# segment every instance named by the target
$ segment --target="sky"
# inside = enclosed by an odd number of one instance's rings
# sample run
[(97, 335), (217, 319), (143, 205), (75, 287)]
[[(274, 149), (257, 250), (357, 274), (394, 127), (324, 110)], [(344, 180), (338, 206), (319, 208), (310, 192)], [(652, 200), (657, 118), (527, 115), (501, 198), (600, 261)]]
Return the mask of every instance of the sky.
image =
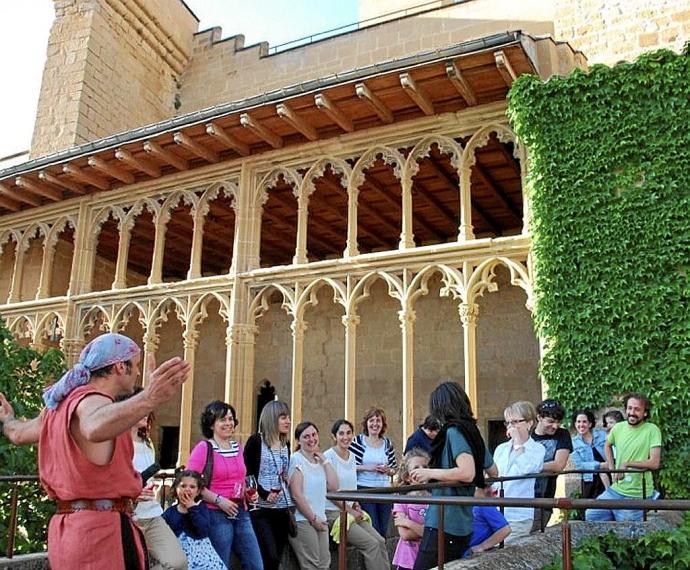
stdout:
[[(15, 153), (28, 150), (32, 135), (49, 34), (54, 16), (53, 0), (0, 0), (0, 67), (4, 81), (0, 93), (0, 159)], [(225, 38), (240, 33), (245, 34), (245, 46), (267, 40), (271, 47), (358, 21), (357, 0), (186, 0), (187, 4), (199, 19), (199, 31), (219, 25)]]

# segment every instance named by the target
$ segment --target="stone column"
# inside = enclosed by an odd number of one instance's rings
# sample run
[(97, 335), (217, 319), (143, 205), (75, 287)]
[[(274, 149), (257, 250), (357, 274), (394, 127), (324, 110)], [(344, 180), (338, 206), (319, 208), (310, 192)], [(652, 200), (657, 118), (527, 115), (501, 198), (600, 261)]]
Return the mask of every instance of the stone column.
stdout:
[(458, 241), (464, 241), (474, 239), (472, 220), (471, 187), (471, 167), (473, 162), (463, 156), (458, 173), (459, 177), (460, 195), (460, 223), (458, 237)]
[(70, 338), (63, 338), (60, 342), (61, 349), (65, 355), (66, 365), (71, 368), (78, 361), (80, 354), (86, 344), (82, 339)]
[(149, 355), (155, 355), (159, 345), (160, 339), (159, 335), (152, 331), (148, 333), (148, 330), (144, 332), (143, 339), (143, 356), (142, 379), (142, 385), (146, 385), (148, 378), (148, 371), (147, 366)]
[(119, 235), (118, 252), (115, 276), (112, 285), (112, 289), (123, 289), (127, 287), (127, 271), (129, 248), (131, 237), (131, 233), (134, 223), (133, 219), (125, 221), (121, 221), (119, 225)]
[(479, 406), (477, 388), (476, 345), (476, 327), (479, 310), (478, 305), (474, 303), (461, 303), (459, 306), (459, 312), (463, 327), (464, 359), (464, 372), (465, 390), (471, 402), (475, 416), (478, 417), (479, 413)]
[(298, 211), (296, 248), (293, 260), (293, 264), (304, 264), (308, 262), (307, 253), (307, 240), (308, 218), (308, 214), (309, 196), (305, 194), (298, 198)]
[(407, 249), (415, 247), (414, 238), (413, 225), (412, 181), (411, 177), (404, 177), (402, 181), (402, 229), (400, 238), (399, 249)]
[(188, 279), (195, 279), (201, 277), (202, 249), (205, 217), (209, 209), (208, 203), (205, 206), (195, 212), (194, 216), (193, 237), (190, 260), (190, 267), (187, 276)]
[(21, 300), (21, 291), (24, 261), (24, 254), (28, 248), (29, 240), (21, 239), (17, 244), (15, 251), (15, 257), (10, 291), (8, 297), (8, 303), (10, 304), (18, 302)]
[(191, 448), (191, 427), (193, 419), (193, 403), (196, 350), (198, 346), (198, 332), (193, 330), (187, 329), (183, 334), (184, 358), (190, 365), (190, 372), (187, 381), (183, 384), (182, 389), (180, 411), (180, 425), (178, 455), (178, 465), (186, 464)]
[(402, 407), (403, 413), (402, 418), (403, 440), (406, 440), (413, 432), (415, 428), (413, 399), (414, 395), (414, 324), (416, 317), (415, 311), (411, 309), (405, 309), (398, 312), (402, 335)]
[(162, 282), (162, 270), (164, 253), (167, 227), (170, 216), (170, 212), (161, 212), (158, 216), (155, 222), (155, 229), (154, 248), (151, 272), (148, 281), (149, 285), (157, 284)]
[(357, 327), (360, 323), (360, 316), (355, 314), (342, 316), (342, 322), (345, 328), (345, 355), (344, 400), (345, 404), (344, 415), (345, 418), (354, 418), (356, 413), (356, 333)]
[(255, 342), (259, 330), (257, 326), (246, 324), (234, 324), (227, 327), (226, 338), (226, 366), (225, 399), (236, 407), (240, 422), (240, 435), (249, 435), (252, 431), (255, 407), (255, 395), (253, 389), (253, 370)]
[(358, 244), (358, 204), (359, 188), (351, 188), (348, 192), (348, 231), (347, 236), (346, 249), (344, 253), (344, 257), (351, 257), (359, 255)]
[(292, 322), (291, 327), (293, 338), (292, 363), (291, 412), (293, 425), (296, 425), (302, 421), (302, 390), (303, 368), (303, 354), (304, 336), (307, 329), (307, 322), (296, 317)]
[(55, 249), (57, 244), (57, 235), (50, 234), (44, 238), (43, 254), (39, 285), (36, 297), (36, 299), (46, 298), (50, 296), (50, 288), (53, 272), (53, 265)]

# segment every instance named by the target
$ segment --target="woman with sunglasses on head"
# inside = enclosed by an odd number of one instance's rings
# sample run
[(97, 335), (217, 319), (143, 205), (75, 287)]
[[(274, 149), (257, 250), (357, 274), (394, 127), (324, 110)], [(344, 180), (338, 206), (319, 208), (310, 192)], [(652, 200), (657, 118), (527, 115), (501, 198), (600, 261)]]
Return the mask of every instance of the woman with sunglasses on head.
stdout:
[(265, 405), (260, 414), (257, 433), (249, 437), (244, 448), (244, 458), (248, 474), (256, 477), (258, 484), (258, 509), (250, 511), (251, 520), (260, 548), (265, 569), (279, 568), (284, 548), (288, 540), (288, 530), (291, 523), (289, 509), (293, 505), (287, 482), (288, 469), (290, 460), (289, 437), (291, 422), (288, 404), (280, 401), (272, 401)]
[(298, 442), (296, 450), (291, 457), (288, 475), (289, 479), (289, 488), (296, 507), (295, 515), (297, 528), (296, 537), (289, 536), (289, 541), (296, 555), (301, 569), (306, 570), (329, 570), (331, 561), (329, 547), (329, 530), (326, 514), (326, 492), (338, 490), (337, 476), (330, 460), (326, 459), (319, 449), (319, 431), (314, 423), (306, 421), (299, 424), (295, 430), (295, 438)]
[[(530, 432), (536, 421), (537, 414), (534, 406), (531, 402), (523, 401), (511, 403), (504, 411), (505, 423), (509, 440), (499, 445), (494, 452), (494, 458), (500, 477), (518, 476), (541, 472), (544, 465), (545, 447), (530, 438)], [(504, 515), (513, 530), (505, 542), (510, 542), (528, 535), (532, 527), (534, 515), (534, 509), (521, 507), (505, 507)], [(535, 480), (530, 478), (503, 482), (504, 498), (534, 498)], [(495, 482), (494, 487), (499, 490), (500, 484)]]
[(257, 540), (247, 510), (247, 501), (245, 497), (245, 479), (247, 472), (243, 457), (242, 446), (232, 438), (238, 424), (235, 409), (227, 403), (216, 400), (205, 407), (201, 416), (201, 430), (206, 439), (198, 443), (191, 452), (186, 468), (206, 475), (210, 470), (210, 476), (204, 482), (206, 486), (201, 493), (201, 497), (207, 504), (211, 521), (209, 535), (212, 544), (225, 564), (230, 568), (231, 553), (235, 552), (245, 570), (263, 570), (263, 564)]

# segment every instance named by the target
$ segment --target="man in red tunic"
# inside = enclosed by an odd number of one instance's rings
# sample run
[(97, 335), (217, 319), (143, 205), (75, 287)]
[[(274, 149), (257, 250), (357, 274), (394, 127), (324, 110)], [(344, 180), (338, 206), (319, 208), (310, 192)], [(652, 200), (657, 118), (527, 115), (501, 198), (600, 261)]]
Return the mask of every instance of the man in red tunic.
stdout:
[(141, 350), (132, 340), (122, 335), (112, 333), (99, 336), (83, 349), (78, 363), (44, 393), (46, 407), (38, 417), (31, 420), (17, 420), (4, 395), (0, 394), (0, 422), (4, 423), (2, 432), (13, 444), (39, 443), (39, 477), (49, 497), (57, 502), (57, 512), (51, 519), (48, 532), (48, 556), (52, 570), (141, 570), (147, 567), (144, 541), (131, 519), (133, 502), (142, 492), (142, 479), (132, 466), (133, 446), (129, 430), (143, 417), (175, 396), (189, 371), (189, 364), (179, 358), (170, 359), (157, 368), (152, 358), (147, 362), (148, 381), (143, 391), (123, 402), (115, 402), (118, 396), (131, 393), (140, 372)]

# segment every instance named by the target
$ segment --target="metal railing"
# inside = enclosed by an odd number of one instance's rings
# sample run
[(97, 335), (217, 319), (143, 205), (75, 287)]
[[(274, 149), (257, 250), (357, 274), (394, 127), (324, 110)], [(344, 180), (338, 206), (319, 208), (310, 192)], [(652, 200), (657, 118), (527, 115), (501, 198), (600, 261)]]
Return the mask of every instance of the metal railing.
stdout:
[(10, 518), (7, 525), (7, 542), (5, 552), (6, 558), (12, 558), (14, 554), (14, 548), (16, 536), (18, 517), (19, 495), (20, 485), (27, 482), (31, 482), (35, 483), (39, 481), (38, 475), (13, 475), (9, 476), (0, 476), (0, 483), (11, 484), (10, 497)]
[[(690, 500), (615, 499), (547, 498), (518, 499), (502, 497), (503, 483), (515, 480), (544, 478), (570, 474), (629, 473), (642, 474), (650, 470), (636, 469), (614, 470), (567, 470), (556, 473), (542, 473), (508, 477), (486, 478), (487, 484), (499, 483), (501, 496), (494, 498), (486, 498), (447, 496), (410, 496), (406, 493), (413, 491), (446, 488), (469, 487), (455, 483), (436, 483), (390, 488), (376, 488), (368, 490), (331, 492), (326, 495), (330, 501), (361, 501), (377, 503), (401, 503), (435, 505), (439, 506), (437, 561), (439, 570), (443, 570), (445, 562), (445, 507), (450, 506), (460, 507), (491, 506), (499, 507), (502, 513), (505, 507), (521, 507), (547, 509), (559, 509), (565, 512), (561, 524), (561, 533), (563, 570), (572, 570), (572, 548), (570, 518), (570, 512), (575, 510), (596, 509), (610, 509), (643, 510), (643, 521), (647, 521), (648, 510), (690, 511)], [(340, 518), (340, 534), (338, 550), (338, 570), (346, 570), (347, 528), (347, 512), (341, 509)], [(647, 495), (644, 475), (642, 481), (643, 496)]]

